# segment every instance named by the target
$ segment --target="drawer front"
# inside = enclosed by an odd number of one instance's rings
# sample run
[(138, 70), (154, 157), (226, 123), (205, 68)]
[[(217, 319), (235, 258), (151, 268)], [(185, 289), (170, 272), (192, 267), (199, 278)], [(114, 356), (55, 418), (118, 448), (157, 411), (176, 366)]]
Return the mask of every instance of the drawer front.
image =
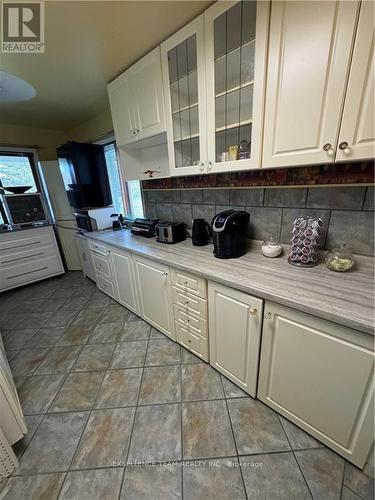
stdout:
[(89, 247), (93, 252), (101, 254), (106, 256), (107, 254), (107, 249), (105, 245), (101, 244), (91, 240), (89, 240)]
[(207, 339), (195, 334), (190, 331), (190, 332), (181, 325), (176, 322), (176, 327), (177, 341), (187, 349), (191, 351), (191, 352), (205, 361), (208, 361), (208, 343)]
[(16, 264), (0, 270), (1, 278), (0, 280), (1, 288), (6, 289), (23, 284), (26, 284), (48, 276), (64, 272), (60, 262), (57, 256), (50, 256), (45, 258), (36, 260), (32, 262), (22, 263), (24, 264), (17, 263)]
[(175, 321), (182, 325), (190, 331), (190, 328), (194, 332), (206, 338), (207, 338), (207, 322), (203, 319), (194, 315), (190, 315), (183, 309), (178, 306), (174, 305), (174, 309)]
[(91, 252), (92, 258), (94, 263), (95, 271), (109, 278), (112, 278), (112, 274), (109, 260), (93, 252)]
[(20, 247), (11, 254), (4, 255), (3, 253), (0, 253), (0, 264), (3, 268), (10, 267), (42, 259), (48, 256), (56, 256), (56, 249), (54, 245), (50, 244), (45, 246), (24, 247)]
[(204, 319), (208, 318), (207, 317), (207, 301), (198, 297), (186, 293), (173, 285), (172, 289), (173, 299), (173, 303), (181, 307), (186, 313), (196, 315)]
[(191, 294), (193, 294), (205, 299), (207, 298), (207, 284), (206, 280), (184, 271), (180, 271), (176, 269), (171, 269), (172, 280), (172, 284), (182, 288), (182, 289)]
[[(52, 228), (47, 232), (37, 230), (31, 231), (27, 231), (27, 233), (33, 232), (33, 235), (22, 235), (22, 231), (17, 232), (12, 238), (9, 237), (0, 242), (0, 256), (9, 256), (21, 252), (33, 252), (43, 246), (54, 245), (55, 243)], [(3, 237), (9, 235), (2, 235)]]
[(97, 285), (99, 289), (105, 293), (113, 298), (115, 298), (115, 291), (114, 286), (112, 281), (102, 276), (98, 275), (97, 278)]

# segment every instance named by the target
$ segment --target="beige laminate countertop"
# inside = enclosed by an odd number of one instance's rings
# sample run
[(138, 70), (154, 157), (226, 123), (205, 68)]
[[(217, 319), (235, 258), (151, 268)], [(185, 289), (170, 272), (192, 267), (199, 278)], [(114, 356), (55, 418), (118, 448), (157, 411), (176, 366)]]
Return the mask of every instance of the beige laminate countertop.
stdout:
[(221, 260), (213, 257), (213, 245), (198, 247), (193, 246), (190, 239), (171, 245), (159, 243), (153, 238), (147, 238), (132, 235), (129, 230), (86, 233), (87, 237), (114, 247), (127, 250), (162, 263), (197, 274), (261, 298), (270, 300), (369, 334), (374, 335), (374, 263), (371, 257), (356, 256), (356, 263), (351, 271), (344, 273), (332, 272), (322, 263), (313, 268), (302, 268), (291, 266), (287, 261), (286, 252), (279, 258), (267, 258), (262, 255), (259, 245), (254, 243), (246, 255), (236, 259)]

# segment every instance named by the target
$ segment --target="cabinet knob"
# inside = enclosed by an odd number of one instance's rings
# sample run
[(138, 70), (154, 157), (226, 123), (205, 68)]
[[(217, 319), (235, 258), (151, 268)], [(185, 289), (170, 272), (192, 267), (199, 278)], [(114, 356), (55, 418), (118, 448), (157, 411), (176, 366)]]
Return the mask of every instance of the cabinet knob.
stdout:
[(168, 276), (168, 272), (163, 272), (163, 276), (166, 277)]
[(191, 343), (191, 339), (188, 339), (188, 343), (190, 344)]
[(213, 166), (212, 162), (210, 161), (207, 162), (207, 167), (208, 171), (211, 171)]
[(200, 161), (199, 164), (200, 171), (203, 171), (204, 169), (204, 162)]
[(345, 155), (349, 155), (351, 151), (350, 150), (348, 143), (345, 141), (344, 141), (339, 144), (339, 148)]
[(333, 157), (334, 155), (334, 149), (333, 149), (331, 144), (330, 143), (326, 143), (323, 147), (323, 149), (327, 154), (329, 157)]
[(254, 315), (253, 316), (257, 314), (257, 309), (255, 308), (250, 308), (249, 313), (250, 315)]

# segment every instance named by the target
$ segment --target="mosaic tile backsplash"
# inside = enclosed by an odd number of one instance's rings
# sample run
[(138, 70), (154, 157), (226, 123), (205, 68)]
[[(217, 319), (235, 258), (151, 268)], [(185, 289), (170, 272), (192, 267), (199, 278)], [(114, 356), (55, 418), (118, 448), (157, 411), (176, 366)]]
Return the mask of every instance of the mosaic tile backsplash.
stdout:
[(250, 214), (249, 239), (263, 240), (271, 232), (284, 243), (289, 245), (292, 223), (297, 216), (310, 215), (323, 218), (324, 224), (324, 233), (321, 239), (321, 248), (330, 249), (340, 243), (347, 243), (357, 254), (374, 255), (374, 188), (362, 185), (333, 187), (232, 188), (168, 189), (146, 189), (149, 182), (143, 182), (145, 206), (145, 217), (157, 217), (162, 220), (184, 221), (190, 228), (192, 219), (202, 217), (210, 222), (216, 213), (229, 208), (247, 210)]

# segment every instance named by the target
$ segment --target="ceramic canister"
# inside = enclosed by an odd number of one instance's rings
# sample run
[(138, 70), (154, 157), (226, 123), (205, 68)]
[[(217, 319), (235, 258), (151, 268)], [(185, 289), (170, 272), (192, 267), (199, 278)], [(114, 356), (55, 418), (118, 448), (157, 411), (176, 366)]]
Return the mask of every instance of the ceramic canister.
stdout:
[(292, 230), (292, 235), (290, 252), (288, 258), (288, 262), (293, 265), (304, 267), (312, 267), (317, 265), (320, 239), (322, 233), (323, 223), (322, 219), (309, 216), (305, 217), (298, 217), (294, 220)]

